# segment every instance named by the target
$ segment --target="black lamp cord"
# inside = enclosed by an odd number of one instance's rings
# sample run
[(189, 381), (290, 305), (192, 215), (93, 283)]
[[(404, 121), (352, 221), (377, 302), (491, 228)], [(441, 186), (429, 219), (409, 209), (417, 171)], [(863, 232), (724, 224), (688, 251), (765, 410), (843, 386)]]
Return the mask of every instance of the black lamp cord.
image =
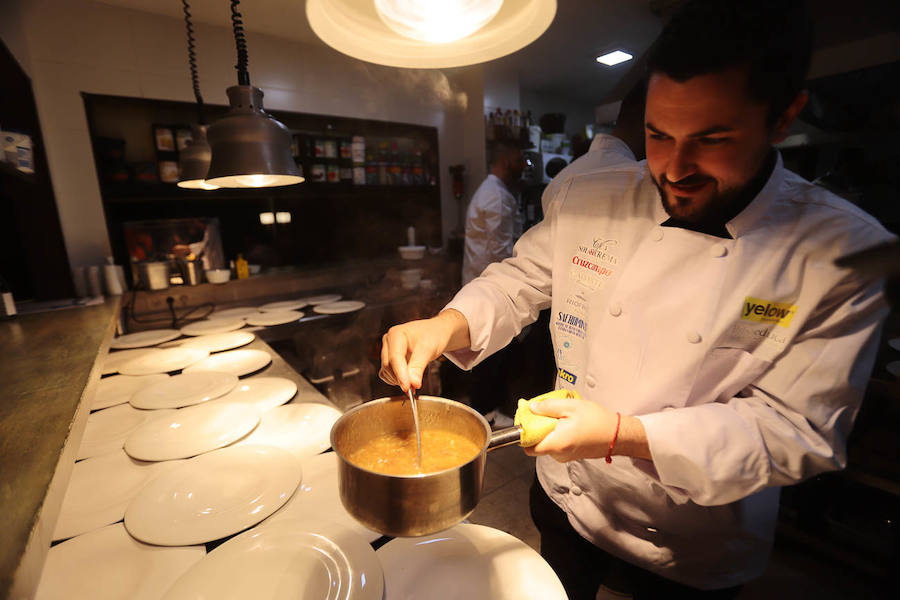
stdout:
[(250, 79), (248, 69), (248, 62), (247, 45), (244, 35), (244, 31), (241, 13), (237, 10), (240, 0), (231, 0), (231, 17), (236, 45), (237, 51), (237, 63), (235, 67), (238, 73), (238, 85), (250, 85)]
[[(136, 284), (132, 290), (132, 295), (130, 305), (123, 308), (123, 310), (128, 317), (136, 323), (146, 324), (166, 322), (170, 323), (171, 328), (175, 329), (179, 328), (180, 322), (184, 322), (205, 319), (215, 311), (215, 304), (211, 302), (201, 304), (188, 310), (181, 315), (177, 315), (174, 308), (174, 299), (170, 297), (166, 300), (171, 317), (148, 319), (138, 318), (135, 312), (136, 296), (141, 284)], [(190, 317), (194, 312), (206, 308), (206, 312), (198, 316)]]
[(198, 124), (205, 124), (203, 112), (203, 99), (200, 91), (196, 61), (196, 56), (194, 44), (193, 26), (191, 20), (190, 6), (187, 0), (182, 0), (187, 36), (187, 43), (189, 62), (194, 95), (196, 100), (198, 113)]

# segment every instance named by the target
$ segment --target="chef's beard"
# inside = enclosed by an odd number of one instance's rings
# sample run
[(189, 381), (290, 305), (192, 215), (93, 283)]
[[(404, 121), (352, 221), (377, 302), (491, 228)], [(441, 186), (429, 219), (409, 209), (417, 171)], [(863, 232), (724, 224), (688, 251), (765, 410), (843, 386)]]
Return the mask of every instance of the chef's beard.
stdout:
[(719, 190), (717, 184), (714, 180), (701, 176), (692, 176), (678, 182), (687, 185), (708, 181), (713, 188), (712, 194), (704, 198), (701, 202), (697, 202), (697, 197), (690, 197), (678, 196), (664, 186), (668, 181), (663, 174), (663, 185), (658, 180), (654, 175), (652, 179), (658, 189), (663, 207), (668, 215), (672, 218), (681, 221), (693, 223), (701, 223), (715, 221), (722, 215), (743, 195), (744, 189), (733, 189)]

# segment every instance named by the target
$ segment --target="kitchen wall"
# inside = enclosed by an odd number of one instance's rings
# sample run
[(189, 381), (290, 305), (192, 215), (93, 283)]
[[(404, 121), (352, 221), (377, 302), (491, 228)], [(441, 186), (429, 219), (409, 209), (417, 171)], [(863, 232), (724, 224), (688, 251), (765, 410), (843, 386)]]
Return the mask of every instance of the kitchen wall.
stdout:
[[(31, 75), (66, 246), (73, 266), (100, 263), (110, 252), (105, 222), (81, 92), (192, 102), (183, 20), (79, 0), (16, 0), (0, 9), (0, 34), (18, 57), (23, 55), (29, 64), (23, 66)], [(448, 165), (462, 163), (467, 164), (467, 198), (484, 177), (483, 78), (481, 66), (453, 70), (448, 77), (442, 71), (393, 69), (364, 63), (323, 47), (247, 32), (251, 83), (264, 89), (266, 108), (411, 123), (437, 127), (440, 145), (442, 216), (445, 239), (456, 226), (460, 209), (452, 195)], [(226, 105), (225, 88), (235, 84), (235, 46), (230, 29), (199, 24), (195, 28), (201, 89), (206, 103)], [(15, 37), (24, 31), (24, 41)]]

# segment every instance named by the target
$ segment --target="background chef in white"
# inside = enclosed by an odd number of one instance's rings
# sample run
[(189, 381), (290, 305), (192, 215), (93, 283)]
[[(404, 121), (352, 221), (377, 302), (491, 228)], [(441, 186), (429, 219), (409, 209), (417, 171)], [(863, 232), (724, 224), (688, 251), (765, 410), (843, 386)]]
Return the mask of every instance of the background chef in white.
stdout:
[(585, 400), (549, 400), (532, 406), (533, 411), (561, 418), (555, 430), (535, 447), (538, 484), (532, 491), (532, 514), (541, 533), (542, 554), (558, 573), (572, 599), (591, 598), (614, 571), (635, 598), (688, 597), (734, 598), (744, 583), (762, 574), (768, 558), (778, 509), (778, 488), (846, 465), (845, 444), (869, 376), (886, 307), (880, 287), (833, 265), (834, 259), (892, 238), (877, 221), (851, 204), (787, 171), (774, 148), (807, 101), (802, 89), (809, 62), (811, 29), (804, 7), (797, 1), (693, 0), (674, 16), (649, 52), (646, 112), (646, 162), (619, 161), (572, 175), (545, 198), (546, 219), (523, 235), (512, 258), (489, 267), (436, 317), (392, 327), (384, 337), (382, 375), (389, 383), (418, 388), (425, 365), (443, 353), (466, 369), (502, 347), (543, 308), (552, 306), (551, 330), (560, 376), (556, 385), (576, 389)]

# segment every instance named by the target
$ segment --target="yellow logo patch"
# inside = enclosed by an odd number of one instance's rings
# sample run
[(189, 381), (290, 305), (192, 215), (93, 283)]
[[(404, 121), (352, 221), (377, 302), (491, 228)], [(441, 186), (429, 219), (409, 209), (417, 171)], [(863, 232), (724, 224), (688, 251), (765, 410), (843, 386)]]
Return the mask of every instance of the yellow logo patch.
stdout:
[(784, 303), (774, 302), (752, 297), (746, 297), (742, 309), (741, 319), (748, 321), (774, 323), (779, 326), (787, 328), (797, 310), (797, 306), (789, 303)]

